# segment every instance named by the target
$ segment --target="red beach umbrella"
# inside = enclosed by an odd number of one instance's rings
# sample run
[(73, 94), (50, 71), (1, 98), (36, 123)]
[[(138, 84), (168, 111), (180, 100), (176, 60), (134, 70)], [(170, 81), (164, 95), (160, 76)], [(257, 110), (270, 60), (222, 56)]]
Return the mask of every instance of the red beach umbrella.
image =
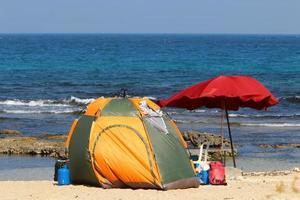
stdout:
[(169, 107), (184, 108), (190, 110), (196, 109), (202, 107), (213, 108), (217, 108), (224, 109), (226, 113), (228, 128), (231, 144), (231, 148), (233, 157), (233, 162), (235, 168), (236, 166), (234, 154), (229, 120), (228, 115), (228, 110), (233, 110), (235, 111), (239, 109), (239, 107), (246, 107), (253, 108), (258, 110), (267, 109), (268, 107), (276, 105), (278, 101), (275, 96), (273, 96), (271, 92), (258, 81), (254, 78), (249, 76), (238, 75), (234, 75), (228, 76), (222, 75), (197, 84), (191, 86), (179, 92), (167, 99), (158, 100), (158, 104), (162, 107), (166, 106)]

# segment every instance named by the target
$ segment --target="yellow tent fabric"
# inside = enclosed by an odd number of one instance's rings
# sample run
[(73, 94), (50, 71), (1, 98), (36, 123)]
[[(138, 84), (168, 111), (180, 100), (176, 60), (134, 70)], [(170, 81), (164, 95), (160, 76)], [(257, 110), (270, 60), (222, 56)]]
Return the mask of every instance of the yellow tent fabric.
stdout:
[[(173, 121), (165, 116), (162, 118), (167, 125), (170, 134), (162, 133), (146, 121), (147, 114), (143, 113), (139, 107), (140, 101), (145, 101), (150, 109), (156, 112), (160, 111), (160, 107), (150, 100), (146, 98), (132, 98), (128, 99), (112, 98), (103, 98), (101, 97), (89, 104), (85, 113), (80, 119), (74, 122), (70, 130), (66, 145), (69, 149), (71, 178), (73, 183), (79, 183), (97, 185), (107, 188), (111, 188), (115, 187), (120, 188), (124, 187), (139, 188), (171, 189), (176, 188), (197, 187), (199, 183), (195, 175), (187, 154), (183, 148), (187, 146), (180, 132)], [(175, 170), (173, 175), (167, 172), (169, 166), (171, 170)], [(168, 159), (168, 164), (163, 161)]]

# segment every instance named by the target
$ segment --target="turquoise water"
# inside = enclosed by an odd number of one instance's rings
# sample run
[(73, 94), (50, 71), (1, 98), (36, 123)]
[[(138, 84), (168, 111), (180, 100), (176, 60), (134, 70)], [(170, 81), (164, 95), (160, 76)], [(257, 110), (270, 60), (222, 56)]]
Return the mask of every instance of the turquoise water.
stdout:
[[(260, 149), (258, 144), (293, 143), (300, 143), (300, 35), (207, 35), (145, 34), (42, 34), (0, 34), (0, 129), (16, 129), (22, 131), (26, 135), (37, 135), (43, 133), (67, 133), (71, 123), (91, 100), (99, 96), (110, 96), (118, 94), (121, 88), (127, 88), (131, 96), (149, 96), (157, 99), (166, 97), (192, 84), (223, 74), (244, 74), (253, 76), (263, 83), (276, 96), (280, 99), (280, 105), (270, 108), (268, 112), (245, 109), (230, 113), (230, 118), (233, 123), (232, 129), (235, 142), (241, 145), (239, 158), (260, 159), (268, 158), (297, 164), (300, 159), (300, 149)], [(200, 108), (194, 112), (172, 109), (166, 109), (177, 122), (181, 130), (187, 130), (191, 129), (219, 133), (221, 111), (213, 109)]]

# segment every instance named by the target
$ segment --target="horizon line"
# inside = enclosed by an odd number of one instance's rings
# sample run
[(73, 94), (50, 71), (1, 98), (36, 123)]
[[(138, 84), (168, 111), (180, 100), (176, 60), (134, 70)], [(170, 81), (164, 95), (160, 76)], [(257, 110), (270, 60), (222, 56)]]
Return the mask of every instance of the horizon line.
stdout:
[(24, 34), (22, 35), (29, 34), (35, 34), (39, 35), (46, 34), (44, 35), (55, 34), (79, 34), (85, 35), (84, 34), (90, 35), (97, 34), (101, 35), (100, 34), (106, 35), (104, 34), (119, 35), (275, 35), (273, 36), (280, 35), (287, 35), (296, 36), (300, 35), (300, 33), (191, 33), (187, 32), (185, 33), (165, 32), (166, 33), (160, 32), (0, 32), (1, 35), (8, 34), (6, 35), (12, 34), (10, 35), (16, 34), (14, 35), (21, 34), (19, 35)]

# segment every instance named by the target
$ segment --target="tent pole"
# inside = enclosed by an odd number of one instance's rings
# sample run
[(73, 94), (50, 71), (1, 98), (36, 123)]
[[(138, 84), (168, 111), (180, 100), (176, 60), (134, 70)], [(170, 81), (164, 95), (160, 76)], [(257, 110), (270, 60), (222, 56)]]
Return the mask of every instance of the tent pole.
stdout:
[(235, 156), (234, 151), (232, 137), (231, 132), (229, 119), (227, 107), (226, 102), (226, 98), (225, 100), (225, 109), (227, 121), (228, 130), (229, 134), (231, 147), (231, 151), (232, 155), (234, 168), (236, 168)]

